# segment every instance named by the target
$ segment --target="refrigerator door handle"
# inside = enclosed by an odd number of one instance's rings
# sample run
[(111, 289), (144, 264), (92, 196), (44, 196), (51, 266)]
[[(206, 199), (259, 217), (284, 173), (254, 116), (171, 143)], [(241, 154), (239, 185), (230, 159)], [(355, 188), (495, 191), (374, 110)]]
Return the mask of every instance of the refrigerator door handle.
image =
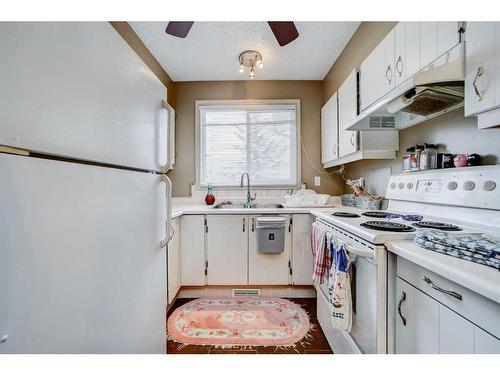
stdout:
[(172, 136), (170, 128), (171, 114), (172, 109), (168, 103), (164, 100), (162, 100), (162, 107), (167, 113), (167, 123), (166, 125), (168, 137), (167, 142), (167, 149), (166, 153), (167, 159), (165, 165), (160, 165), (160, 170), (162, 174), (167, 173), (171, 168), (172, 170), (173, 164), (171, 159), (170, 148), (170, 137)]
[(166, 238), (161, 241), (160, 246), (161, 248), (165, 247), (172, 238), (174, 233), (173, 229), (171, 225), (172, 209), (172, 184), (170, 179), (164, 174), (160, 175), (161, 181), (166, 184), (166, 206), (167, 204), (166, 211)]

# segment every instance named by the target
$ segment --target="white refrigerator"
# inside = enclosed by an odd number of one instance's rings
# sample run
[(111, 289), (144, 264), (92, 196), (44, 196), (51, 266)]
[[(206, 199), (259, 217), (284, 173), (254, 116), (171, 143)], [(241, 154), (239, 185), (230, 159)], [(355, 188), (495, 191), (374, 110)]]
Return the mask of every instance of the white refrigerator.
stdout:
[(163, 173), (169, 167), (169, 114), (164, 102), (167, 90), (111, 25), (105, 22), (87, 23), (18, 23), (0, 22), (0, 29), (0, 191), (0, 353), (166, 353), (166, 244), (170, 235), (171, 183)]

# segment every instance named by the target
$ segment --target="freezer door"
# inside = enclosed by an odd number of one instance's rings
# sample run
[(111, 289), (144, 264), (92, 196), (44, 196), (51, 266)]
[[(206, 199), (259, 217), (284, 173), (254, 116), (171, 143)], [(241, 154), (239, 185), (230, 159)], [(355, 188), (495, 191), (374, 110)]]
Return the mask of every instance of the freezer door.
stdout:
[(0, 344), (0, 353), (165, 353), (166, 327), (166, 254), (160, 243), (166, 236), (166, 188), (159, 175), (0, 154), (0, 271), (0, 337), (8, 334), (8, 340)]
[(0, 62), (0, 145), (26, 149), (37, 152), (142, 169), (159, 171), (168, 165), (168, 113), (161, 103), (166, 97), (166, 88), (108, 22), (1, 22), (0, 27), (0, 49), (3, 53)]

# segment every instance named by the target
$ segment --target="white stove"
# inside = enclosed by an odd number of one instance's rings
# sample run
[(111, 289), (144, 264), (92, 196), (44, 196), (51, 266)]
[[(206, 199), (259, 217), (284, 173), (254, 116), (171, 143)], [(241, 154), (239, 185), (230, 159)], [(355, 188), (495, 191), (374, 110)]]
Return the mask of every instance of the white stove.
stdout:
[(384, 245), (388, 241), (413, 239), (417, 234), (418, 226), (438, 226), (440, 230), (468, 233), (486, 233), (499, 235), (500, 231), (500, 166), (483, 167), (455, 168), (394, 175), (389, 180), (386, 196), (390, 200), (387, 210), (377, 212), (373, 215), (366, 216), (367, 210), (345, 207), (312, 212), (316, 219), (342, 241), (348, 244), (348, 249), (357, 256), (354, 268), (356, 272), (354, 290), (356, 309), (354, 313), (353, 327), (350, 333), (336, 331), (321, 313), (326, 314), (327, 290), (324, 285), (317, 285), (318, 297), (318, 319), (336, 353), (387, 353), (387, 251)]

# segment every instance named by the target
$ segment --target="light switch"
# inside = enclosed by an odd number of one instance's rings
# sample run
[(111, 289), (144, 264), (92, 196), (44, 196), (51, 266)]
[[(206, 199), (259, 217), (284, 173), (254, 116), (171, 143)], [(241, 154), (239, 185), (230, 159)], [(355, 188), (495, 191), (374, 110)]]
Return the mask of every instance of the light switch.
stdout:
[(321, 180), (320, 176), (315, 176), (314, 179), (314, 185), (316, 186), (320, 186), (321, 184)]

